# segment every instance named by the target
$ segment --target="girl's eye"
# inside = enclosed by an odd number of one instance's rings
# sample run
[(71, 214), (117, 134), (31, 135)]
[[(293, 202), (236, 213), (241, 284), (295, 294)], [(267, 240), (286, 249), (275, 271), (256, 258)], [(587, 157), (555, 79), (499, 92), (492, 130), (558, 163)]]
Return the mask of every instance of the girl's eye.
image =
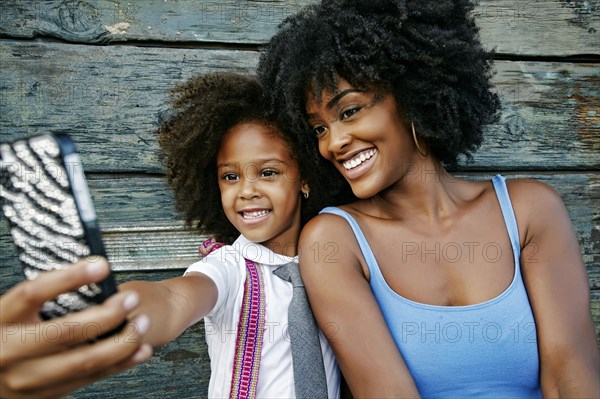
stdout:
[(234, 181), (238, 180), (238, 176), (236, 174), (232, 173), (227, 173), (222, 176), (222, 178), (223, 180), (228, 181)]
[(318, 137), (325, 133), (326, 129), (323, 125), (318, 125), (312, 128), (312, 132)]
[(266, 178), (272, 178), (278, 174), (280, 173), (276, 170), (272, 169), (267, 169), (262, 171), (261, 172), (261, 177)]
[(360, 107), (351, 107), (353, 108), (349, 108), (342, 111), (340, 117), (341, 120), (347, 119), (354, 115), (356, 113), (362, 108)]

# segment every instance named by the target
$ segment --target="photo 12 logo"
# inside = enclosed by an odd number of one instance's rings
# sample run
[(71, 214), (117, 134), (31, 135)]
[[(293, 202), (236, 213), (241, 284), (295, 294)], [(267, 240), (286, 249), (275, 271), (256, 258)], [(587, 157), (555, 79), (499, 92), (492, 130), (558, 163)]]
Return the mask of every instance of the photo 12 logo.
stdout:
[(516, 343), (537, 344), (535, 323), (531, 322), (521, 323), (515, 322), (508, 326), (499, 323), (494, 321), (470, 321), (468, 322), (448, 322), (444, 323), (440, 322), (431, 323), (421, 322), (401, 322), (401, 342), (438, 343), (444, 342), (449, 343), (456, 343), (460, 342), (473, 343), (482, 343), (491, 344), (500, 342), (501, 340)]

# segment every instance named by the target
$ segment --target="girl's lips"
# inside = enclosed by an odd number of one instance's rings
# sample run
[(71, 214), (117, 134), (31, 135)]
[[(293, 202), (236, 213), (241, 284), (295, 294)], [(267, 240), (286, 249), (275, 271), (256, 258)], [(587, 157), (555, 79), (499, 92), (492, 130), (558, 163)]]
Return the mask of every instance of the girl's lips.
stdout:
[(368, 171), (374, 163), (374, 162), (379, 152), (373, 148), (362, 152), (358, 154), (354, 157), (342, 163), (343, 171), (344, 174), (348, 180), (352, 180), (357, 178), (368, 172)]
[(264, 209), (259, 210), (245, 211), (238, 212), (243, 223), (248, 224), (256, 224), (261, 222), (265, 220), (270, 214), (272, 210)]

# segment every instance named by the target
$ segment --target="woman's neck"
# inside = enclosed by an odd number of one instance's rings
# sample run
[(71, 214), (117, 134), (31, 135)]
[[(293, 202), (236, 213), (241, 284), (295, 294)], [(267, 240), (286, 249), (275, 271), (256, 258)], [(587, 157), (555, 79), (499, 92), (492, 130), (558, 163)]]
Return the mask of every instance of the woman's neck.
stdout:
[(401, 180), (367, 200), (371, 209), (381, 217), (394, 219), (399, 218), (408, 222), (412, 220), (421, 224), (438, 225), (443, 224), (457, 212), (461, 198), (458, 186), (462, 186), (465, 182), (450, 175), (440, 163), (429, 157), (416, 164), (413, 168), (404, 175)]

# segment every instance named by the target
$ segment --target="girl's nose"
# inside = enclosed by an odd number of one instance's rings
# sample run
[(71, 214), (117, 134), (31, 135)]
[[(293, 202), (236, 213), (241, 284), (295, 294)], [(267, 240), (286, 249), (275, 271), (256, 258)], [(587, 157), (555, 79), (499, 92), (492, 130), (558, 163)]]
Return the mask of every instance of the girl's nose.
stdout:
[(258, 181), (258, 177), (245, 176), (240, 183), (240, 189), (239, 194), (241, 198), (246, 199), (250, 199), (255, 198), (259, 196), (259, 191), (257, 185)]

